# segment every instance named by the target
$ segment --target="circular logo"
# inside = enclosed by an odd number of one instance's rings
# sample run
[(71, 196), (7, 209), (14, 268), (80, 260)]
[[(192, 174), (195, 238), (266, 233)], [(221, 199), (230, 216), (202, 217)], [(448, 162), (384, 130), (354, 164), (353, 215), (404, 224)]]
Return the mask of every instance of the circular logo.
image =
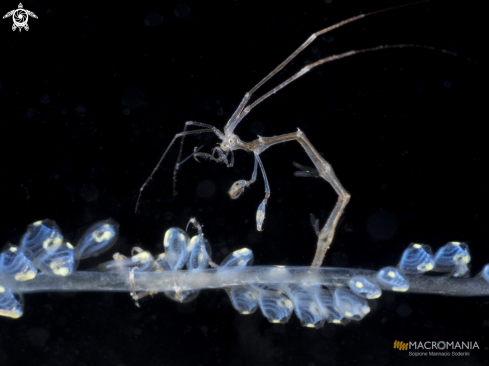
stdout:
[(20, 28), (25, 26), (27, 24), (28, 20), (28, 16), (27, 12), (23, 9), (18, 9), (12, 14), (14, 24), (18, 27)]
[(437, 344), (437, 348), (440, 350), (444, 350), (446, 347), (446, 343), (443, 341), (439, 341)]

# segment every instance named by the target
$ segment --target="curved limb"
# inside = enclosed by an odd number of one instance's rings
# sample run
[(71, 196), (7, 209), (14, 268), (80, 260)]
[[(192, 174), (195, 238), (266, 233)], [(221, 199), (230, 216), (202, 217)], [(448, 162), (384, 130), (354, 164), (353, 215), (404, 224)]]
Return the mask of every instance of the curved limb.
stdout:
[[(227, 166), (228, 167), (232, 167), (234, 164), (234, 156), (232, 152), (232, 150), (225, 152), (220, 148), (218, 147), (216, 147), (212, 149), (212, 157), (217, 151), (217, 153), (219, 156), (220, 157), (216, 160), (223, 161)], [(228, 162), (227, 158), (229, 153), (231, 153), (231, 162)]]
[[(338, 196), (337, 202), (325, 225), (319, 233), (316, 252), (311, 266), (318, 267), (322, 264), (325, 254), (332, 242), (339, 219), (350, 199), (350, 195), (344, 188), (336, 176), (331, 166), (318, 152), (310, 142), (302, 131), (298, 130), (297, 132), (282, 135), (273, 137), (260, 137), (248, 144), (249, 149), (253, 151), (257, 156), (268, 148), (276, 144), (294, 140), (300, 143), (313, 163), (317, 171), (317, 175), (327, 181), (333, 188)], [(316, 172), (309, 171), (309, 176), (316, 175)], [(262, 166), (259, 159), (260, 166)]]
[[(200, 238), (202, 243), (204, 242), (204, 238), (203, 229), (202, 230), (203, 225), (200, 225), (196, 218), (191, 218), (188, 223), (187, 226), (186, 231), (188, 228), (189, 224), (192, 224), (196, 229)], [(213, 268), (219, 268), (219, 265), (211, 260), (210, 256), (209, 259), (209, 265)], [(201, 248), (203, 253), (204, 251), (205, 253), (205, 248)]]
[(136, 271), (140, 269), (137, 267), (132, 267), (129, 273), (130, 295), (131, 297), (135, 302), (136, 307), (141, 307), (138, 301), (143, 298), (147, 296), (152, 296), (158, 293), (153, 291), (149, 291), (137, 292), (136, 289), (136, 285), (134, 277), (135, 270)]
[(257, 173), (257, 155), (254, 155), (255, 157), (254, 167), (251, 179), (249, 181), (243, 180), (239, 180), (234, 183), (233, 184), (228, 192), (229, 195), (231, 199), (237, 199), (244, 191), (244, 189), (248, 187), (256, 181)]
[[(181, 140), (179, 152), (176, 163), (174, 167), (173, 176), (173, 195), (176, 196), (177, 194), (176, 187), (177, 173), (180, 166), (183, 162), (180, 163), (181, 156), (183, 148), (184, 141), (185, 135), (183, 135)], [(218, 137), (222, 140), (225, 136), (220, 132), (222, 131), (216, 130), (214, 126), (198, 122), (191, 121), (187, 121), (185, 124), (183, 132), (185, 133), (187, 128), (187, 126), (196, 126), (203, 127), (207, 129), (215, 129), (214, 131)]]
[[(142, 192), (153, 176), (158, 169), (164, 158), (174, 143), (179, 137), (183, 137), (187, 135), (194, 134), (212, 132), (216, 134), (220, 138), (224, 138), (223, 133), (213, 126), (197, 122), (189, 121), (185, 123), (185, 128), (190, 125), (202, 127), (206, 127), (204, 129), (191, 131), (186, 131), (176, 134), (170, 143), (150, 175), (141, 187), (137, 200), (135, 208), (135, 213), (137, 210), (142, 193)], [(175, 178), (175, 171), (174, 176)]]
[(265, 187), (265, 197), (261, 204), (259, 205), (256, 216), (257, 228), (258, 231), (262, 231), (262, 227), (265, 216), (265, 209), (267, 202), (267, 201), (270, 196), (270, 189), (267, 177), (261, 160), (258, 155), (259, 154), (255, 154), (255, 159), (258, 163), (260, 167), (264, 179)]
[[(197, 162), (201, 162), (196, 158), (200, 157), (213, 161), (217, 163), (223, 163), (228, 167), (232, 167), (234, 164), (234, 156), (231, 150), (231, 162), (228, 162), (227, 158), (228, 154), (228, 152), (224, 153), (221, 148), (217, 147), (216, 147), (212, 149), (212, 154), (206, 153), (195, 153), (193, 154), (194, 158)], [(216, 153), (220, 156), (217, 158), (213, 155)]]
[(263, 101), (289, 84), (314, 68), (323, 64), (362, 53), (398, 48), (420, 48), (437, 51), (455, 56), (456, 56), (456, 53), (434, 47), (414, 44), (399, 44), (395, 45), (386, 45), (357, 50), (352, 50), (341, 54), (329, 56), (304, 67), (298, 72), (279, 85), (262, 96), (250, 105), (243, 109), (243, 110), (238, 117), (236, 124), (242, 119), (255, 107)]
[[(356, 21), (360, 19), (380, 13), (409, 6), (432, 1), (430, 0), (423, 0), (412, 3), (396, 6), (370, 12), (365, 14), (361, 14), (332, 25), (313, 34), (297, 49), (271, 72), (249, 91), (245, 95), (240, 104), (224, 128), (224, 132), (226, 136), (231, 135), (236, 127), (244, 116), (242, 112), (248, 103), (251, 95), (295, 58), (296, 56), (306, 48), (319, 36), (336, 29), (342, 26)], [(254, 105), (259, 103), (254, 102)]]
[(265, 189), (265, 197), (262, 202), (259, 206), (256, 214), (257, 230), (262, 232), (262, 226), (264, 221), (266, 204), (271, 192), (270, 189), (267, 176), (262, 162), (258, 154), (254, 154), (255, 160), (254, 168), (253, 172), (252, 177), (249, 181), (243, 180), (239, 180), (234, 183), (233, 184), (228, 192), (231, 199), (237, 199), (243, 193), (245, 188), (249, 186), (256, 181), (257, 173), (257, 165), (259, 165), (264, 179)]
[[(177, 158), (177, 160), (174, 167), (173, 174), (173, 196), (176, 196), (177, 194), (176, 187), (177, 175), (180, 164), (180, 161), (183, 149), (183, 145), (185, 136), (182, 136), (179, 152)], [(186, 132), (187, 126), (187, 122), (184, 126), (184, 128), (183, 132)]]

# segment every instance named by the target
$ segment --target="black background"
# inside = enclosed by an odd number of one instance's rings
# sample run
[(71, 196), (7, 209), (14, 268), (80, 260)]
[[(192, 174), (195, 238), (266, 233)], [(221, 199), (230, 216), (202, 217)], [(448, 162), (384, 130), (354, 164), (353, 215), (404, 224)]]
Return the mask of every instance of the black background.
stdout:
[[(83, 270), (109, 258), (114, 251), (128, 254), (135, 244), (158, 254), (164, 230), (171, 226), (184, 227), (194, 215), (204, 226), (205, 234), (212, 244), (214, 261), (220, 262), (230, 251), (247, 246), (255, 252), (255, 264), (310, 265), (317, 241), (308, 218), (312, 212), (324, 223), (336, 200), (333, 190), (322, 180), (293, 177), (292, 161), (311, 165), (298, 144), (289, 143), (271, 148), (262, 154), (272, 191), (263, 232), (255, 232), (255, 212), (264, 195), (262, 178), (237, 201), (231, 201), (226, 193), (233, 181), (250, 178), (254, 160), (249, 154), (238, 151), (234, 168), (191, 160), (181, 166), (175, 199), (172, 194), (172, 171), (178, 148), (174, 148), (144, 192), (138, 215), (133, 212), (137, 193), (174, 134), (182, 130), (185, 121), (195, 120), (222, 128), (245, 93), (317, 30), (360, 13), (380, 9), (407, 1), (294, 2), (240, 0), (214, 3), (155, 1), (121, 4), (30, 1), (23, 4), (40, 18), (29, 20), (30, 31), (11, 32), (12, 18), (0, 21), (0, 218), (0, 242), (18, 242), (27, 224), (47, 217), (55, 220), (72, 242), (92, 222), (110, 217), (121, 223), (121, 237), (115, 250), (80, 266)], [(451, 239), (469, 242), (473, 259), (472, 274), (477, 274), (488, 260), (487, 139), (486, 78), (482, 24), (487, 17), (476, 2), (436, 1), (377, 15), (349, 25), (319, 39), (260, 91), (264, 93), (305, 65), (327, 55), (384, 44), (417, 43), (458, 52), (458, 57), (420, 49), (394, 50), (365, 54), (322, 66), (262, 103), (235, 130), (243, 140), (288, 133), (300, 127), (333, 167), (352, 197), (324, 265), (375, 269), (396, 264), (404, 248), (413, 241), (432, 245), (435, 250)], [(326, 325), (321, 331), (302, 328), (294, 315), (287, 325), (272, 325), (258, 312), (249, 316), (238, 315), (222, 291), (205, 291), (192, 303), (180, 305), (160, 295), (143, 302), (137, 309), (127, 294), (79, 293), (26, 295), (24, 316), (18, 320), (0, 319), (0, 365), (286, 365), (488, 364), (488, 298), (459, 298), (387, 293), (372, 304), (372, 312), (363, 321), (345, 326)], [(470, 351), (470, 357), (414, 358), (392, 348), (394, 341), (476, 341), (481, 349)], [(185, 156), (197, 145), (209, 152), (218, 140), (212, 134), (186, 138)], [(17, 7), (15, 2), (3, 1), (0, 16)]]

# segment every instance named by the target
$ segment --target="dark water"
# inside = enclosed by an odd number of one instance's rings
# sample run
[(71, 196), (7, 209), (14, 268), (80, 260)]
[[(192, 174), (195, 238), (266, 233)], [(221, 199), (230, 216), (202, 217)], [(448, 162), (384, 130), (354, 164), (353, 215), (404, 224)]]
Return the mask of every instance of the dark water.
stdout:
[[(0, 21), (0, 165), (0, 241), (17, 243), (28, 223), (48, 217), (56, 221), (70, 240), (75, 240), (89, 224), (111, 216), (121, 224), (121, 237), (115, 250), (128, 255), (135, 244), (156, 253), (161, 252), (163, 231), (172, 226), (184, 227), (192, 216), (202, 222), (218, 263), (231, 251), (246, 246), (255, 252), (255, 264), (309, 265), (315, 252), (315, 236), (308, 217), (312, 212), (324, 223), (336, 200), (335, 192), (322, 180), (294, 177), (292, 162), (310, 164), (297, 142), (276, 146), (261, 154), (272, 190), (267, 209), (263, 233), (255, 232), (254, 214), (264, 195), (262, 177), (239, 199), (231, 202), (226, 192), (234, 181), (251, 177), (253, 156), (238, 151), (234, 168), (190, 160), (180, 168), (176, 198), (172, 194), (172, 171), (178, 148), (174, 148), (144, 192), (138, 215), (133, 212), (137, 193), (175, 133), (181, 131), (185, 121), (192, 120), (223, 127), (244, 94), (315, 31), (352, 16), (398, 4), (405, 1), (343, 2), (337, 0), (307, 4), (271, 1), (211, 3), (139, 2), (131, 5), (77, 2), (27, 2), (23, 5), (40, 17), (29, 21), (30, 31), (11, 32), (12, 18)], [(288, 133), (300, 128), (334, 168), (338, 177), (352, 196), (324, 265), (376, 269), (397, 263), (404, 248), (411, 242), (430, 244), (436, 249), (450, 240), (468, 241), (473, 259), (472, 274), (477, 274), (489, 258), (486, 110), (487, 80), (485, 66), (482, 8), (475, 2), (436, 1), (367, 18), (322, 37), (260, 91), (266, 92), (306, 64), (335, 53), (385, 44), (406, 43), (423, 44), (458, 52), (460, 57), (419, 49), (392, 50), (358, 56), (319, 67), (260, 105), (235, 130), (243, 140)], [(302, 328), (295, 316), (285, 325), (272, 325), (258, 312), (247, 317), (237, 314), (224, 292), (206, 291), (190, 304), (180, 305), (158, 295), (136, 307), (127, 294), (78, 293), (26, 295), (24, 316), (18, 320), (0, 319), (0, 365), (295, 365), (488, 364), (489, 299), (386, 294), (372, 304), (372, 311), (363, 321), (345, 326), (326, 325), (321, 331)], [(410, 357), (407, 351), (393, 350), (394, 340), (407, 342), (444, 341), (477, 342), (480, 349), (470, 350), (470, 356)], [(187, 138), (183, 155), (188, 156), (196, 145), (209, 152), (218, 140), (211, 133)], [(112, 252), (80, 266), (86, 269), (110, 258)], [(18, 5), (14, 1), (1, 3), (1, 16)]]

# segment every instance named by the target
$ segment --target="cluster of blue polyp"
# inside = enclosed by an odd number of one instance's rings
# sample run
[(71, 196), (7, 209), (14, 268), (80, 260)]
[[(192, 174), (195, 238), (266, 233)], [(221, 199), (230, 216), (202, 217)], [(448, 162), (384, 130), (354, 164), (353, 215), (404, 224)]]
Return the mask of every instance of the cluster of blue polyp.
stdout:
[[(348, 285), (322, 285), (311, 277), (306, 280), (293, 277), (287, 266), (271, 266), (267, 270), (275, 282), (257, 283), (255, 276), (249, 276), (237, 286), (225, 287), (234, 308), (242, 314), (251, 314), (259, 308), (265, 317), (272, 323), (286, 323), (294, 311), (304, 327), (320, 328), (327, 322), (341, 324), (360, 320), (371, 311), (367, 300), (379, 298), (384, 290), (404, 292), (409, 289), (409, 276), (422, 275), (429, 271), (445, 273), (453, 277), (466, 277), (469, 273), (470, 256), (466, 243), (448, 242), (434, 254), (428, 245), (412, 244), (404, 251), (400, 261), (396, 267), (385, 267), (369, 275), (355, 275), (348, 279)], [(0, 256), (0, 315), (17, 318), (22, 315), (22, 303), (8, 285), (13, 281), (27, 281), (33, 279), (39, 271), (49, 276), (65, 277), (74, 273), (81, 259), (97, 256), (111, 247), (118, 238), (118, 224), (109, 219), (90, 226), (74, 246), (67, 242), (56, 224), (50, 220), (39, 221), (29, 225), (18, 246), (8, 244)], [(245, 247), (229, 254), (219, 266), (211, 261), (211, 247), (199, 229), (199, 234), (191, 238), (186, 232), (178, 228), (169, 228), (163, 238), (164, 252), (155, 257), (149, 252), (137, 247), (133, 248), (132, 257), (127, 257), (116, 253), (111, 261), (101, 264), (90, 272), (102, 276), (104, 272), (122, 272), (132, 274), (136, 271), (143, 272), (176, 271), (194, 271), (203, 270), (210, 266), (216, 267), (214, 276), (223, 278), (231, 273), (239, 274), (240, 270), (253, 264), (253, 252)], [(164, 292), (170, 299), (181, 302), (189, 302), (197, 297), (199, 290), (181, 290), (176, 279), (174, 290)], [(486, 265), (480, 275), (489, 283), (489, 265)], [(132, 276), (131, 291), (135, 292), (136, 285)], [(132, 293), (134, 300), (143, 297)]]
[[(233, 288), (227, 290), (234, 307), (242, 314), (249, 314), (253, 312), (259, 307), (264, 315), (272, 323), (286, 323), (294, 310), (303, 326), (318, 328), (322, 327), (326, 321), (339, 324), (345, 324), (352, 320), (357, 321), (362, 319), (370, 310), (367, 300), (380, 297), (383, 290), (406, 292), (409, 288), (409, 283), (406, 274), (415, 275), (421, 275), (429, 271), (448, 273), (451, 277), (461, 277), (468, 276), (468, 265), (470, 261), (470, 255), (466, 244), (457, 242), (450, 242), (443, 246), (433, 255), (430, 247), (426, 245), (412, 244), (405, 250), (397, 267), (386, 267), (369, 276), (357, 275), (349, 279), (348, 284), (349, 288), (341, 286), (331, 286), (290, 284), (277, 283), (273, 284), (254, 284)], [(245, 265), (251, 263), (252, 255), (250, 250), (242, 250), (232, 254), (237, 260), (246, 254), (246, 261), (235, 261), (236, 265)], [(489, 283), (489, 265), (486, 265), (480, 274)], [(277, 267), (274, 271), (286, 271), (288, 267)]]
[(39, 271), (50, 276), (68, 276), (75, 272), (80, 260), (91, 257), (95, 257), (107, 250), (116, 242), (118, 235), (118, 224), (112, 219), (98, 222), (89, 227), (74, 246), (65, 240), (58, 226), (54, 221), (47, 219), (29, 225), (18, 246), (7, 243), (3, 251), (0, 255), (0, 273), (2, 280), (0, 284), (0, 315), (15, 318), (22, 316), (23, 312), (23, 304), (21, 298), (16, 297), (7, 284), (8, 280), (21, 281), (26, 281), (34, 279)]

